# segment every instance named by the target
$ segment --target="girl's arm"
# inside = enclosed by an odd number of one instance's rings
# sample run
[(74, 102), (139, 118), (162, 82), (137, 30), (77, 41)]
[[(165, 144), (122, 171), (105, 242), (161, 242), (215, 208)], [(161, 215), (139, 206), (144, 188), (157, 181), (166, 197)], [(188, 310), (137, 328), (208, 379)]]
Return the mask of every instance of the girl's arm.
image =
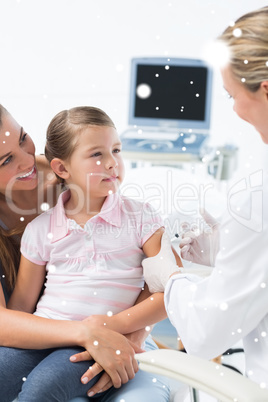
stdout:
[[(111, 317), (101, 315), (97, 316), (91, 316), (90, 319), (97, 325), (104, 325), (110, 329), (117, 331), (120, 333), (125, 334), (131, 333), (150, 326), (166, 318), (167, 315), (164, 304), (164, 293), (158, 293), (150, 294), (147, 287), (147, 285), (138, 298), (134, 306)], [(162, 227), (152, 235), (145, 243), (143, 247), (143, 250), (147, 257), (151, 257), (157, 255), (161, 247), (161, 240), (164, 230)], [(174, 250), (173, 251), (178, 265), (182, 266), (180, 258)]]
[(35, 264), (28, 260), (22, 255), (21, 256), (20, 265), (17, 279), (16, 284), (9, 301), (7, 306), (9, 309), (22, 311), (30, 313), (34, 312), (41, 291), (44, 283), (45, 279), (46, 272), (45, 265), (39, 265)]

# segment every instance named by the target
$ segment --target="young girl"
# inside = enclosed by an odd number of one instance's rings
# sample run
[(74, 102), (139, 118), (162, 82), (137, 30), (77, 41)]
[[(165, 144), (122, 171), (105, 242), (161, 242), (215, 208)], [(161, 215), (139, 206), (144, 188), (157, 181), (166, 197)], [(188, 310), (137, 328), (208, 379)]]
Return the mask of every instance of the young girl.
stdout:
[[(9, 308), (30, 312), (34, 311), (37, 316), (62, 320), (82, 320), (88, 317), (97, 325), (111, 329), (123, 334), (127, 334), (149, 326), (166, 317), (162, 292), (148, 297), (147, 291), (139, 293), (144, 285), (141, 263), (144, 256), (155, 256), (160, 249), (161, 238), (164, 231), (161, 219), (147, 203), (141, 203), (121, 196), (117, 191), (123, 179), (124, 169), (121, 153), (121, 143), (112, 121), (102, 110), (90, 107), (79, 107), (57, 114), (49, 125), (47, 133), (46, 156), (58, 178), (67, 186), (68, 190), (61, 194), (56, 206), (38, 217), (27, 226), (21, 242), (22, 257), (16, 286), (9, 303)], [(27, 370), (22, 374), (26, 378), (19, 396), (19, 401), (64, 401), (76, 396), (85, 395), (88, 388), (87, 372), (79, 382), (78, 373), (83, 374), (89, 362), (80, 362), (72, 365), (68, 373), (62, 369), (70, 351), (63, 349), (41, 351), (11, 350), (5, 355), (10, 363), (8, 368), (1, 369), (0, 387), (4, 402), (12, 399), (19, 390), (21, 378), (14, 378), (12, 366), (27, 362)], [(153, 397), (156, 401), (168, 400), (168, 388), (159, 377), (154, 383), (150, 374), (142, 372), (137, 374), (133, 380), (118, 390), (113, 388), (99, 395), (102, 401), (119, 400), (127, 394), (127, 401), (146, 400)], [(37, 301), (45, 279), (46, 287), (42, 297)], [(152, 348), (152, 342), (148, 341), (144, 349)], [(98, 339), (93, 343), (98, 349)], [(119, 349), (114, 356), (120, 355)], [(177, 262), (181, 265), (178, 255)], [(138, 296), (137, 304), (133, 306)]]

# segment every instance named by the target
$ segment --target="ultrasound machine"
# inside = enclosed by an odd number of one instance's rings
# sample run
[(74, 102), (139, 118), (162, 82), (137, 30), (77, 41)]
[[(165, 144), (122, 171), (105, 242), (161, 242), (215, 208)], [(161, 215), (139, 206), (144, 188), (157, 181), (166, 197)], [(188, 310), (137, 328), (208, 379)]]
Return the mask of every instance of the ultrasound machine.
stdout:
[(121, 134), (124, 156), (133, 160), (161, 161), (178, 162), (200, 160), (209, 137), (212, 90), (212, 69), (201, 60), (178, 58), (150, 58), (132, 58), (131, 67), (130, 98), (129, 105), (129, 128)]

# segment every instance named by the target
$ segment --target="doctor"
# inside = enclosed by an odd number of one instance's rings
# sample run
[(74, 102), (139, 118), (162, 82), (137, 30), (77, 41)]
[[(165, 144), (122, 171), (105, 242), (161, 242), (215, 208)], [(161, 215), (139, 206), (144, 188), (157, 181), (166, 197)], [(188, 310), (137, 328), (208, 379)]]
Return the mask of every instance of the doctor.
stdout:
[[(145, 279), (151, 290), (158, 291), (165, 289), (165, 303), (169, 318), (177, 330), (188, 353), (211, 359), (223, 353), (241, 339), (243, 340), (246, 362), (246, 376), (259, 383), (261, 387), (268, 387), (268, 214), (268, 173), (259, 170), (246, 179), (248, 191), (241, 192), (242, 196), (238, 201), (238, 194), (234, 194), (236, 202), (222, 220), (219, 252), (216, 259), (216, 265), (209, 277), (202, 279), (193, 274), (187, 273), (175, 266), (174, 258), (164, 244), (158, 256), (144, 260)], [(222, 69), (223, 85), (234, 102), (234, 111), (242, 118), (254, 126), (261, 136), (264, 143), (268, 145), (268, 7), (264, 8), (247, 14), (238, 19), (234, 26), (227, 28), (220, 38), (227, 46), (230, 52), (230, 58), (227, 66)], [(200, 263), (201, 249), (210, 235), (203, 234), (200, 239), (192, 237), (183, 241), (182, 257)], [(211, 250), (204, 247), (204, 254), (211, 255)], [(232, 216), (234, 210), (239, 211), (235, 217)]]

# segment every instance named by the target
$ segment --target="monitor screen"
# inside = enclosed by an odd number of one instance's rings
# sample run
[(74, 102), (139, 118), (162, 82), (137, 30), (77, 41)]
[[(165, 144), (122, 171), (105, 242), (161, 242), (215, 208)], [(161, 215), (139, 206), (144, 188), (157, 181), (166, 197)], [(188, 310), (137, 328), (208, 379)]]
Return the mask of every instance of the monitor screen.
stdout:
[(129, 125), (174, 128), (185, 129), (183, 128), (206, 130), (210, 129), (210, 119), (212, 88), (212, 71), (202, 60), (174, 58), (132, 58), (131, 75), (130, 96)]

